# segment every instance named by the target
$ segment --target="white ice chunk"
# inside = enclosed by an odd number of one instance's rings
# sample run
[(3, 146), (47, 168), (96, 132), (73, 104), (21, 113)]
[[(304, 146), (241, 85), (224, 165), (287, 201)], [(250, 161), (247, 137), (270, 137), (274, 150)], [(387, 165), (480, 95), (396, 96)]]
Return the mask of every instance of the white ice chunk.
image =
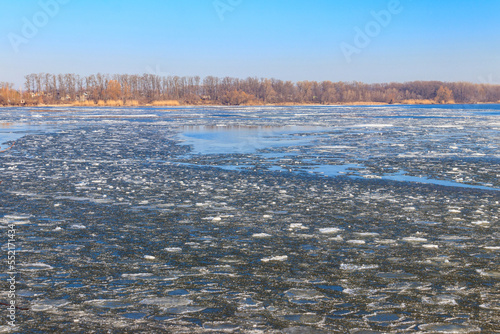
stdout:
[(352, 244), (357, 244), (362, 245), (360, 244), (365, 244), (366, 242), (365, 240), (353, 239), (352, 240), (348, 240), (345, 242)]
[(74, 224), (70, 226), (70, 228), (75, 229), (86, 229), (86, 226), (81, 224)]
[(262, 262), (279, 261), (286, 261), (288, 258), (288, 256), (286, 255), (282, 256), (277, 256), (266, 258), (261, 259)]
[(140, 304), (149, 305), (154, 305), (168, 308), (188, 305), (192, 303), (192, 300), (188, 299), (184, 297), (180, 297), (170, 296), (171, 297), (155, 298), (147, 298), (140, 301)]
[(289, 227), (289, 230), (302, 229), (307, 229), (309, 228), (305, 226), (301, 223), (291, 223)]
[(253, 234), (252, 237), (257, 238), (268, 238), (272, 237), (272, 235), (265, 233), (255, 233), (257, 234)]
[(426, 238), (416, 237), (406, 237), (402, 238), (403, 241), (410, 242), (419, 243), (423, 242), (427, 242), (427, 240)]
[(174, 253), (177, 252), (182, 252), (182, 248), (176, 247), (168, 247), (163, 249), (165, 250), (165, 251)]
[(332, 234), (337, 233), (341, 231), (342, 231), (342, 229), (334, 227), (330, 228), (320, 228), (319, 231), (320, 233), (325, 234)]
[(43, 263), (28, 263), (26, 264), (20, 264), (19, 266), (21, 270), (31, 271), (44, 270), (48, 270), (53, 269), (53, 267), (47, 264)]
[(341, 264), (340, 267), (341, 270), (353, 271), (360, 270), (364, 270), (375, 269), (379, 268), (379, 265), (363, 265), (345, 264)]
[(475, 221), (471, 223), (474, 225), (484, 227), (489, 227), (490, 223), (489, 221)]

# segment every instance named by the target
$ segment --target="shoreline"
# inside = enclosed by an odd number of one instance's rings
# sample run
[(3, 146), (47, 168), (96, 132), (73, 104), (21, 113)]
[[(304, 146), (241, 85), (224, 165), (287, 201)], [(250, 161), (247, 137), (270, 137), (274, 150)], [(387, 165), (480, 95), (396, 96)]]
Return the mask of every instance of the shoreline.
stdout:
[[(304, 107), (331, 106), (387, 106), (410, 105), (420, 106), (427, 105), (476, 105), (500, 104), (500, 100), (499, 102), (489, 102), (467, 103), (443, 103), (445, 104), (437, 103), (397, 103), (373, 102), (352, 102), (344, 103), (326, 104), (294, 103), (262, 104), (249, 104), (233, 105), (211, 104), (181, 104), (171, 105), (167, 104), (163, 105), (150, 104), (128, 105), (115, 106), (111, 105), (90, 105), (68, 104), (51, 104), (29, 105), (0, 106), (0, 109), (11, 108), (36, 108), (75, 107), (106, 108), (142, 108), (147, 107), (162, 108), (166, 107), (171, 108), (194, 107), (287, 107), (300, 106)], [(58, 111), (52, 110), (50, 112), (56, 112)]]

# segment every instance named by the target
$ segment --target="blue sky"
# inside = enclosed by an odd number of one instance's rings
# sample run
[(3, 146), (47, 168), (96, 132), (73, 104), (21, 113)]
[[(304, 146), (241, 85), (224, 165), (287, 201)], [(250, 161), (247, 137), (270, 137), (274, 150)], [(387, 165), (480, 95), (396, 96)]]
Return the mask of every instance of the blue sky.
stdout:
[[(249, 76), (270, 77), (293, 81), (314, 80), (380, 82), (426, 80), (486, 82), (500, 83), (500, 0), (473, 1), (455, 0), (319, 0), (307, 1), (285, 0), (174, 0), (153, 1), (107, 0), (26, 0), (20, 1), (0, 0), (0, 81), (14, 82), (19, 87), (24, 81), (24, 75), (37, 72), (90, 74), (95, 73), (127, 73), (132, 74), (153, 73), (164, 75), (234, 76), (244, 78)], [(378, 13), (383, 20), (378, 22), (372, 13)]]

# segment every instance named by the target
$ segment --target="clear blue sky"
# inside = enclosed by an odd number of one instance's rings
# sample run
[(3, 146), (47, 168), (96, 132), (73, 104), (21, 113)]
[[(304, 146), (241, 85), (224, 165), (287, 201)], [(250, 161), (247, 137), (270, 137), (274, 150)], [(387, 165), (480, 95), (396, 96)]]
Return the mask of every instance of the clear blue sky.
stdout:
[[(234, 76), (244, 78), (249, 76), (270, 77), (293, 81), (314, 80), (381, 82), (396, 81), (429, 80), (485, 82), (490, 81), (500, 84), (500, 0), (473, 1), (455, 0), (401, 0), (396, 12), (381, 24), (376, 22), (371, 13), (389, 9), (392, 0), (164, 0), (160, 1), (100, 0), (0, 0), (0, 81), (14, 82), (17, 86), (24, 82), (24, 75), (37, 72), (90, 74), (98, 72), (140, 74), (149, 72), (164, 75)], [(356, 27), (371, 34), (370, 41), (356, 39)], [(356, 53), (345, 56), (345, 45), (356, 48)], [(56, 9), (53, 2), (67, 2)], [(53, 4), (44, 11), (42, 3)], [(36, 32), (25, 27), (34, 24)]]

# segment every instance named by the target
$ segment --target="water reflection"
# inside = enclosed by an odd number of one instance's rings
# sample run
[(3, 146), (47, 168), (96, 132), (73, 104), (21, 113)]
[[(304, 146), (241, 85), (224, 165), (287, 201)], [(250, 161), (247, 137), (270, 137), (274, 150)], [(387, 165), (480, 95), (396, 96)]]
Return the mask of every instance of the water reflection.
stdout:
[(179, 135), (179, 139), (183, 141), (183, 144), (192, 146), (192, 154), (251, 154), (263, 149), (278, 147), (301, 146), (309, 144), (317, 137), (310, 132), (317, 132), (326, 131), (328, 128), (320, 127), (294, 126), (245, 126), (237, 125), (223, 126), (214, 125), (210, 126), (196, 126), (186, 127), (184, 131)]
[(469, 188), (487, 190), (500, 191), (500, 188), (496, 188), (492, 187), (477, 185), (472, 185), (445, 180), (440, 180), (424, 177), (410, 176), (406, 174), (406, 171), (402, 170), (397, 173), (389, 175), (383, 175), (381, 179), (398, 181), (405, 182), (412, 182), (437, 185), (451, 187)]
[(15, 141), (29, 133), (40, 131), (45, 131), (49, 128), (45, 125), (40, 125), (29, 123), (26, 124), (10, 122), (0, 122), (0, 152), (9, 148), (13, 145)]
[[(352, 178), (378, 179), (453, 187), (498, 191), (500, 188), (477, 184), (467, 184), (450, 180), (411, 176), (405, 170), (396, 168), (392, 173), (371, 173), (364, 165), (352, 163), (343, 163), (345, 160), (335, 158), (347, 151), (358, 150), (364, 143), (348, 146), (343, 145), (323, 146), (318, 144), (329, 139), (331, 133), (335, 133), (335, 128), (311, 126), (268, 126), (229, 124), (217, 124), (204, 126), (186, 126), (179, 136), (183, 145), (188, 145), (193, 149), (184, 158), (192, 158), (197, 155), (216, 155), (249, 154), (258, 156), (260, 160), (258, 165), (253, 160), (246, 162), (240, 158), (232, 161), (222, 160), (211, 160), (209, 164), (194, 163), (183, 163), (188, 166), (207, 167), (216, 167), (226, 170), (236, 171), (251, 170), (262, 170), (312, 174), (330, 177), (335, 177), (343, 175)], [(309, 147), (319, 152), (317, 158), (310, 158), (303, 153), (309, 151)], [(382, 138), (379, 142), (392, 146), (391, 142)], [(323, 163), (325, 159), (336, 160), (327, 164)], [(368, 134), (368, 130), (358, 132)], [(379, 144), (375, 142), (370, 144), (374, 146)], [(358, 162), (361, 157), (357, 156)]]

